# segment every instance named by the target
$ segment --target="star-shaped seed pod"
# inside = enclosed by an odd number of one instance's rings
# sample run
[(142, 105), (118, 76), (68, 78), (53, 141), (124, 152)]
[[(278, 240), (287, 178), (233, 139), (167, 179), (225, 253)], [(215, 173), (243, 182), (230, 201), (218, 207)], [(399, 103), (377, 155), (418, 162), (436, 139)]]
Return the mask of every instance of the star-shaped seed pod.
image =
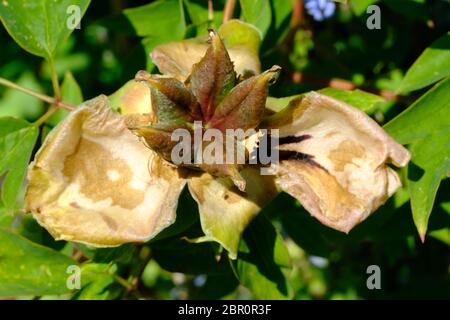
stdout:
[[(265, 110), (268, 87), (278, 76), (280, 68), (275, 66), (260, 74), (256, 52), (259, 46), (259, 34), (253, 27), (233, 19), (216, 32), (210, 31), (209, 40), (197, 39), (165, 44), (152, 51), (152, 59), (164, 75), (153, 75), (143, 71), (111, 97), (100, 96), (81, 105), (50, 133), (29, 168), (26, 207), (33, 215), (55, 238), (80, 242), (96, 246), (115, 246), (128, 242), (145, 242), (175, 221), (178, 198), (186, 183), (199, 208), (201, 225), (205, 235), (196, 241), (217, 241), (228, 251), (231, 258), (236, 258), (241, 234), (249, 223), (278, 192), (285, 191), (298, 200), (314, 216), (327, 226), (346, 232), (365, 219), (391, 196), (401, 185), (399, 175), (388, 165), (405, 166), (410, 158), (409, 152), (391, 138), (366, 114), (344, 103), (318, 93), (311, 92), (293, 100), (282, 110), (269, 116)], [(245, 145), (245, 162), (183, 163), (174, 162), (173, 151), (177, 145), (173, 138), (176, 131), (182, 130), (192, 137), (210, 130), (227, 135), (227, 130), (276, 129), (279, 137), (278, 144), (271, 147), (279, 153), (279, 159), (268, 169), (273, 175), (261, 175), (261, 164), (252, 164), (248, 157), (257, 147), (258, 134), (236, 142)], [(223, 144), (223, 141), (209, 140), (199, 148), (189, 145), (193, 155)]]
[[(172, 159), (172, 152), (178, 142), (173, 139), (174, 130), (185, 129), (194, 137), (195, 120), (200, 124), (200, 129), (202, 136), (206, 129), (216, 129), (225, 134), (226, 130), (239, 129), (244, 130), (257, 128), (263, 117), (268, 93), (268, 86), (275, 81), (281, 68), (275, 66), (261, 74), (239, 81), (228, 53), (221, 39), (217, 33), (210, 30), (210, 45), (202, 59), (192, 66), (192, 72), (183, 83), (175, 78), (149, 74), (143, 70), (137, 73), (135, 80), (146, 84), (150, 91), (152, 113), (157, 117), (152, 121), (145, 123), (145, 118), (137, 124), (134, 116), (129, 128), (139, 136), (144, 138), (148, 146), (170, 163)], [(212, 163), (188, 164), (217, 177), (230, 177), (241, 191), (245, 191), (245, 179), (238, 173), (242, 168), (242, 163), (226, 163), (226, 159), (222, 158)], [(221, 142), (215, 141), (203, 144), (201, 152), (206, 148), (210, 148), (212, 144), (226, 144), (225, 138)], [(236, 141), (237, 145), (244, 141)]]

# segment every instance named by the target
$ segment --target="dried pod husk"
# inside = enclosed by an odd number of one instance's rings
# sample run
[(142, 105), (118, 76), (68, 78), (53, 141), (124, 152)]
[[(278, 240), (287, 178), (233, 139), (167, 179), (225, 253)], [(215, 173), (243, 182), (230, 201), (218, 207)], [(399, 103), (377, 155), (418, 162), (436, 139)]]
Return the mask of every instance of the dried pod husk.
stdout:
[(40, 224), (45, 228), (57, 239), (74, 241), (100, 247), (115, 246), (128, 242), (145, 242), (174, 222), (179, 194), (186, 182), (178, 174), (177, 170), (169, 166), (127, 129), (124, 118), (111, 110), (106, 96), (100, 96), (92, 100), (86, 102), (74, 111), (49, 134), (28, 170), (28, 184), (25, 197), (26, 207)]
[(390, 197), (401, 185), (400, 176), (388, 165), (405, 166), (411, 157), (409, 151), (395, 141), (373, 120), (363, 112), (342, 102), (321, 94), (313, 92), (292, 101), (287, 108), (271, 117), (262, 124), (267, 127), (279, 129), (279, 163), (275, 172), (277, 176), (276, 182), (283, 190), (299, 200), (308, 211), (325, 225), (347, 233), (356, 225), (364, 220)]
[(228, 252), (230, 259), (236, 259), (240, 240), (243, 232), (247, 226), (266, 204), (270, 202), (278, 193), (272, 176), (261, 176), (257, 168), (250, 168), (248, 167), (241, 171), (241, 175), (247, 182), (246, 191), (243, 192), (238, 189), (230, 178), (217, 178), (207, 173), (193, 177), (188, 182), (189, 190), (199, 206), (200, 218), (202, 228), (205, 236), (196, 240), (201, 241), (215, 241), (220, 243)]
[(112, 109), (124, 115), (139, 114), (150, 114), (152, 111), (150, 91), (147, 85), (143, 83), (134, 80), (130, 80), (118, 90), (108, 97), (110, 104)]

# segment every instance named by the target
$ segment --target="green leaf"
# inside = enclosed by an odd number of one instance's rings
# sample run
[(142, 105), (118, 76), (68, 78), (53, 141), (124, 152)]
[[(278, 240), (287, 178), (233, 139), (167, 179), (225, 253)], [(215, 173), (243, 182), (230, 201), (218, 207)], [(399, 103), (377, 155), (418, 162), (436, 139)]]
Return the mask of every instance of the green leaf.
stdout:
[(74, 11), (71, 11), (72, 6), (78, 6), (80, 17), (85, 13), (91, 0), (61, 0), (57, 1), (43, 0), (27, 1), (29, 0), (8, 0), (0, 2), (0, 19), (8, 32), (21, 47), (32, 54), (52, 60), (57, 47), (63, 43), (68, 37), (72, 33), (73, 29), (68, 27), (74, 16)]
[(282, 238), (277, 232), (269, 220), (260, 214), (248, 227), (241, 242), (237, 261), (234, 264), (236, 273), (241, 284), (248, 288), (257, 299), (286, 299), (292, 297), (292, 291), (286, 275), (291, 269), (289, 254)]
[[(226, 298), (235, 291), (239, 283), (236, 277), (233, 273), (230, 267), (230, 271), (226, 273), (218, 275), (206, 275), (206, 281), (203, 286), (199, 288), (198, 292), (194, 292), (192, 299), (214, 300)], [(235, 297), (229, 297), (232, 299)]]
[(278, 98), (272, 97), (268, 97), (266, 100), (266, 109), (267, 109), (273, 112), (278, 112), (288, 106), (291, 100), (298, 98), (302, 96), (301, 94), (297, 95), (296, 95)]
[(83, 101), (83, 96), (81, 90), (81, 89), (73, 75), (70, 71), (67, 71), (64, 76), (64, 78), (63, 82), (61, 86), (61, 92), (62, 100), (69, 103), (74, 105), (78, 105), (82, 103)]
[(5, 178), (1, 184), (1, 200), (6, 210), (12, 213), (19, 197), (19, 193), (23, 183), (28, 163), (35, 143), (39, 133), (39, 129), (25, 121), (11, 118), (0, 118), (0, 177)]
[(413, 157), (408, 167), (408, 178), (407, 185), (411, 200), (414, 221), (421, 238), (424, 239), (426, 233), (429, 218), (440, 183), (450, 172), (450, 103), (450, 78), (447, 78), (432, 88), (410, 107), (386, 125), (384, 129), (399, 142), (403, 144), (408, 144)]
[(351, 8), (353, 11), (357, 16), (361, 16), (362, 14), (366, 13), (367, 7), (379, 1), (380, 0), (351, 0), (350, 4)]
[(326, 95), (351, 105), (361, 110), (370, 115), (374, 113), (378, 108), (382, 104), (386, 102), (385, 98), (366, 92), (362, 91), (358, 89), (352, 90), (346, 90), (334, 88), (326, 88), (318, 91), (319, 92)]
[(227, 264), (217, 262), (216, 255), (215, 244), (211, 243), (191, 243), (183, 239), (174, 239), (170, 239), (159, 241), (151, 245), (152, 255), (156, 262), (164, 269), (171, 272), (180, 272), (190, 274), (198, 274), (211, 273), (215, 274), (219, 273), (223, 273), (223, 268), (227, 267)]
[(161, 267), (159, 266), (155, 260), (150, 260), (145, 267), (143, 273), (142, 271), (141, 280), (143, 285), (148, 288), (152, 288), (156, 285), (162, 271)]
[(271, 0), (272, 8), (272, 16), (274, 27), (274, 32), (279, 32), (288, 31), (282, 29), (288, 29), (287, 27), (290, 22), (290, 17), (293, 7), (293, 2), (287, 2), (284, 0)]
[(68, 266), (77, 264), (74, 260), (60, 253), (29, 241), (5, 229), (0, 229), (0, 296), (31, 295), (36, 295), (55, 294), (69, 292), (66, 283), (68, 275), (67, 271)]
[[(44, 103), (34, 97), (12, 88), (5, 89), (5, 91), (0, 100), (0, 117), (6, 117), (6, 116), (25, 119), (31, 121), (36, 120), (44, 111)], [(33, 73), (30, 71), (25, 71), (15, 81), (18, 85), (43, 94), (43, 89)]]
[(16, 217), (14, 215), (6, 214), (4, 207), (3, 209), (1, 202), (0, 205), (0, 228), (6, 228), (10, 226), (14, 221)]
[(61, 54), (59, 49), (55, 56), (54, 61), (45, 61), (42, 67), (42, 76), (48, 79), (51, 79), (53, 70), (52, 72), (53, 64), (59, 78), (63, 77), (68, 69), (72, 72), (77, 73), (82, 72), (89, 68), (90, 64), (96, 63), (91, 60), (95, 57), (91, 57), (87, 52), (78, 52)]
[(155, 66), (150, 57), (152, 50), (159, 45), (174, 41), (182, 40), (185, 36), (186, 30), (186, 25), (182, 0), (159, 0), (147, 5), (123, 10), (122, 14), (105, 18), (99, 22), (109, 29), (128, 34), (146, 37), (141, 42), (145, 51), (146, 59), (146, 70), (151, 71)]
[(124, 244), (120, 246), (112, 248), (98, 248), (94, 249), (93, 261), (100, 263), (109, 263), (113, 261), (119, 263), (127, 264), (131, 262), (137, 250), (136, 247), (130, 244)]
[(441, 204), (441, 208), (442, 207), (444, 211), (446, 211), (449, 215), (450, 217), (450, 202), (445, 202)]
[(272, 14), (269, 0), (240, 0), (241, 12), (241, 19), (256, 26), (261, 33), (263, 39), (271, 25)]
[(272, 21), (270, 27), (267, 32), (264, 43), (264, 51), (268, 50), (269, 51), (282, 41), (289, 32), (290, 28), (289, 27), (291, 20), (291, 15), (293, 7), (293, 2), (284, 0), (271, 0), (270, 2), (272, 15), (271, 20)]
[(444, 229), (435, 230), (429, 233), (430, 236), (444, 243), (448, 246), (450, 246), (450, 229), (448, 228), (442, 228)]
[(259, 30), (251, 24), (246, 23), (239, 20), (233, 19), (224, 24), (219, 28), (218, 33), (227, 48), (244, 48), (250, 51), (258, 57), (258, 54), (261, 42), (261, 36)]
[(284, 228), (294, 242), (309, 254), (311, 254), (323, 257), (328, 257), (330, 253), (330, 249), (325, 237), (323, 235), (319, 226), (320, 224), (302, 207), (298, 203), (298, 202), (287, 194), (283, 192), (279, 194), (277, 198), (273, 201), (271, 205), (273, 211), (278, 211)]
[(113, 30), (133, 35), (142, 36), (146, 37), (151, 36), (159, 38), (174, 38), (183, 37), (186, 30), (186, 26), (183, 7), (182, 0), (160, 0), (149, 4), (138, 7), (123, 10), (122, 14), (104, 19), (100, 23)]
[[(221, 25), (223, 18), (223, 12), (215, 10), (214, 13), (213, 20), (209, 21), (208, 5), (207, 1), (201, 0), (184, 0), (184, 3), (187, 9), (188, 14), (193, 26), (196, 31), (196, 35), (203, 35), (207, 34), (209, 28), (217, 28)], [(218, 6), (214, 2), (214, 7)], [(218, 5), (220, 6), (220, 2)], [(222, 7), (218, 7), (221, 9)]]
[(405, 93), (422, 88), (434, 83), (450, 74), (450, 32), (445, 35), (434, 42), (424, 51), (409, 69), (401, 83), (399, 88), (399, 92)]
[[(356, 108), (360, 109), (370, 115), (381, 108), (386, 102), (384, 98), (358, 89), (352, 90), (347, 90), (329, 87), (324, 89), (318, 90), (318, 92), (344, 102), (351, 105)], [(303, 95), (294, 95), (292, 96), (277, 98), (269, 97), (266, 101), (266, 108), (272, 111), (277, 112), (283, 109), (288, 106), (289, 102), (294, 99), (301, 97)]]
[(199, 223), (199, 214), (197, 205), (195, 201), (190, 194), (187, 188), (184, 188), (179, 198), (178, 203), (177, 209), (176, 220), (172, 225), (163, 230), (154, 238), (150, 240), (150, 244), (151, 243), (179, 235), (185, 231), (196, 223)]
[[(81, 89), (73, 75), (70, 71), (67, 71), (64, 76), (64, 79), (61, 86), (61, 93), (62, 101), (69, 103), (76, 106), (83, 102), (83, 97)], [(67, 116), (70, 112), (64, 109), (60, 109), (51, 116), (47, 122), (50, 126), (54, 127)]]
[(99, 263), (89, 263), (82, 266), (81, 271), (81, 287), (80, 291), (75, 294), (74, 299), (79, 300), (102, 300), (111, 299), (111, 293), (109, 289), (115, 281), (114, 274), (117, 269), (115, 265)]

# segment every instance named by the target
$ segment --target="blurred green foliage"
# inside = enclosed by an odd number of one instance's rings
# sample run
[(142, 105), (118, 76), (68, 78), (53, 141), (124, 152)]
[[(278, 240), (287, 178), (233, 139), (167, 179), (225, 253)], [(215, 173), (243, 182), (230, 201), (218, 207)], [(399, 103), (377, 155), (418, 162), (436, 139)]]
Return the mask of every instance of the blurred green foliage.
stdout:
[[(341, 83), (322, 92), (360, 108), (384, 125), (412, 104), (408, 111), (387, 125), (386, 129), (413, 152), (413, 163), (401, 173), (407, 185), (366, 221), (346, 235), (325, 227), (315, 220), (291, 197), (281, 193), (247, 229), (242, 241), (237, 261), (230, 261), (216, 243), (193, 244), (183, 239), (202, 236), (196, 205), (188, 193), (184, 191), (179, 204), (176, 223), (146, 245), (123, 245), (112, 249), (96, 249), (77, 244), (56, 241), (30, 217), (21, 212), (21, 187), (26, 163), (39, 146), (43, 138), (68, 113), (61, 110), (46, 121), (40, 132), (26, 122), (36, 121), (45, 113), (47, 106), (42, 102), (13, 89), (0, 87), (0, 172), (3, 199), (0, 208), (0, 296), (20, 298), (61, 299), (231, 299), (265, 298), (330, 299), (450, 298), (449, 268), (450, 222), (450, 155), (449, 58), (450, 0), (350, 0), (345, 4), (338, 4), (334, 16), (322, 22), (315, 21), (303, 10), (302, 1), (273, 0), (237, 1), (233, 16), (255, 25), (264, 37), (260, 53), (263, 69), (275, 64), (283, 66), (283, 75), (270, 92), (273, 97), (291, 96)], [(206, 0), (140, 0), (78, 1), (86, 12), (79, 29), (74, 29), (70, 38), (66, 28), (55, 29), (53, 16), (66, 16), (65, 7), (50, 7), (47, 17), (35, 12), (21, 13), (12, 4), (19, 6), (22, 1), (7, 0), (0, 3), (0, 16), (3, 23), (16, 15), (19, 22), (11, 32), (18, 45), (4, 28), (0, 28), (0, 76), (35, 91), (52, 95), (52, 74), (56, 74), (61, 84), (62, 100), (75, 104), (102, 93), (111, 94), (142, 69), (157, 72), (148, 55), (154, 47), (163, 43), (206, 34), (208, 27), (220, 27), (226, 0), (213, 1), (214, 11), (211, 17)], [(81, 290), (66, 289), (66, 267), (75, 260), (82, 270)], [(368, 265), (379, 265), (382, 272), (382, 290), (369, 290), (366, 285)], [(381, 7), (381, 30), (366, 29), (367, 6), (375, 3)], [(9, 154), (11, 139), (18, 131), (22, 140), (13, 140), (20, 148)], [(425, 244), (420, 241), (414, 223), (422, 234), (428, 228)], [(22, 47), (48, 59), (44, 60), (25, 52)], [(50, 27), (51, 41), (41, 34)], [(430, 85), (442, 79), (438, 86), (429, 90)], [(36, 39), (30, 40), (32, 32), (36, 32)], [(415, 213), (413, 221), (410, 199)], [(362, 90), (345, 91), (348, 87)]]

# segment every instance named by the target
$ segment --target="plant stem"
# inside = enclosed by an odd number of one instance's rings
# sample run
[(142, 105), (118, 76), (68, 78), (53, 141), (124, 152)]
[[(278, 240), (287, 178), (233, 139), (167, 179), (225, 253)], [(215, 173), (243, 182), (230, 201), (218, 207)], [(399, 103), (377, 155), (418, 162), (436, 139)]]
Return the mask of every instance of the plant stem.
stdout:
[(292, 0), (292, 4), (293, 8), (292, 13), (292, 17), (290, 23), (290, 28), (295, 29), (296, 29), (300, 26), (301, 26), (304, 21), (304, 1), (302, 0)]
[(38, 119), (34, 122), (33, 121), (33, 125), (38, 127), (42, 125), (44, 123), (59, 109), (57, 106), (53, 105), (52, 104), (45, 113)]
[(33, 123), (33, 125), (39, 127), (43, 124), (59, 109), (57, 105), (57, 104), (61, 99), (61, 91), (55, 65), (53, 59), (49, 59), (48, 61), (50, 66), (51, 75), (51, 79), (54, 93), (54, 97), (55, 103), (51, 103), (49, 108), (47, 110), (44, 115), (43, 115), (37, 120)]
[(236, 0), (227, 0), (227, 1), (224, 8), (223, 23), (227, 22), (228, 20), (232, 19), (235, 6), (236, 2)]
[(121, 277), (115, 274), (114, 277), (115, 281), (119, 283), (121, 285), (126, 288), (128, 292), (130, 292), (134, 289), (133, 287), (128, 281)]
[(208, 21), (211, 22), (213, 21), (214, 17), (214, 13), (213, 2), (212, 0), (208, 0)]
[(139, 262), (136, 267), (132, 271), (127, 282), (131, 284), (133, 290), (129, 290), (125, 296), (123, 297), (125, 297), (130, 294), (136, 294), (140, 295), (138, 291), (139, 283), (139, 281), (145, 269), (145, 268), (150, 260), (152, 258), (150, 249), (146, 246), (142, 246), (140, 249), (139, 256)]
[(35, 97), (50, 104), (55, 105), (56, 107), (65, 109), (69, 110), (73, 110), (77, 107), (68, 103), (63, 102), (58, 99), (42, 94), (16, 84), (15, 83), (8, 80), (0, 77), (0, 84), (20, 91)]
[(304, 83), (312, 85), (319, 87), (328, 87), (346, 90), (353, 90), (357, 89), (371, 93), (382, 97), (387, 100), (411, 103), (415, 101), (418, 98), (414, 96), (405, 96), (399, 95), (391, 91), (382, 89), (377, 89), (365, 87), (357, 86), (352, 82), (348, 80), (337, 78), (329, 78), (321, 77), (296, 71), (291, 73), (291, 77), (286, 80), (296, 83)]
[(61, 91), (55, 65), (54, 66), (54, 62), (52, 59), (48, 61), (50, 66), (51, 75), (51, 79), (54, 92), (54, 95), (57, 100), (60, 100), (61, 98)]

